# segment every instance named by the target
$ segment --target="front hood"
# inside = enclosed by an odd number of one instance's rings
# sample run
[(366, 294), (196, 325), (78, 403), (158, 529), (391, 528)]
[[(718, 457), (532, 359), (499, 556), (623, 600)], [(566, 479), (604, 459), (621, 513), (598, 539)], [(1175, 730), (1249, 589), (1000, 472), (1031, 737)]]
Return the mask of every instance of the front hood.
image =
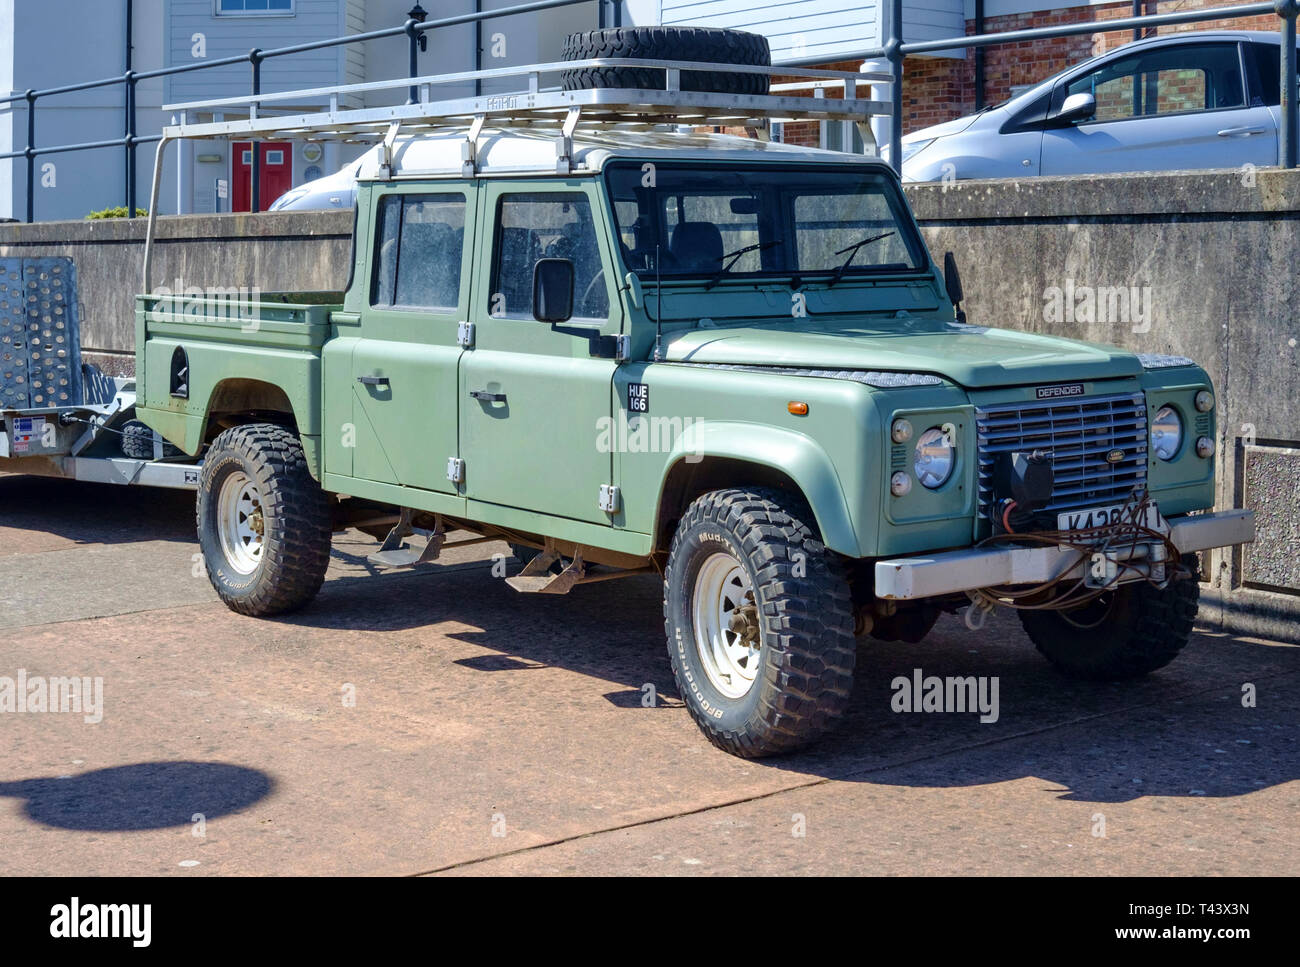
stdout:
[(904, 145), (919, 141), (926, 141), (951, 136), (961, 133), (970, 127), (981, 115), (973, 114), (944, 122), (910, 133), (901, 140)]
[(925, 373), (941, 376), (968, 389), (1140, 376), (1143, 368), (1135, 355), (1120, 349), (1032, 333), (920, 320), (894, 320), (897, 329), (791, 327), (790, 323), (756, 325), (742, 328), (697, 329), (674, 335), (665, 347), (667, 361), (844, 370), (870, 370)]

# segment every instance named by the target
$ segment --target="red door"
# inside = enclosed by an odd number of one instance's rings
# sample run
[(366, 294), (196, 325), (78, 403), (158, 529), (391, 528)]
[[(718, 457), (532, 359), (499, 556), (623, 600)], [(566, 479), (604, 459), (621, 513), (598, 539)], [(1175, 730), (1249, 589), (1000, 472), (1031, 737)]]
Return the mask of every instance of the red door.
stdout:
[[(292, 187), (291, 142), (259, 142), (258, 147), (260, 174), (259, 197), (261, 211), (266, 211), (277, 198)], [(247, 141), (233, 142), (231, 201), (231, 212), (251, 212), (251, 143)]]

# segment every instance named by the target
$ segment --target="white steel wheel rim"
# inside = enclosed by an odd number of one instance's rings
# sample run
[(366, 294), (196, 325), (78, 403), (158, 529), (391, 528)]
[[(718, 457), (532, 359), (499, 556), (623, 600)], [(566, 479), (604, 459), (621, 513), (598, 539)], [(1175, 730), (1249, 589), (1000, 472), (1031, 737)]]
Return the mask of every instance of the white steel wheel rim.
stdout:
[(748, 572), (732, 555), (718, 552), (706, 559), (697, 576), (694, 586), (692, 605), (693, 628), (697, 653), (706, 676), (713, 687), (730, 700), (741, 698), (751, 690), (761, 665), (759, 636), (732, 629), (738, 621), (747, 618), (756, 624), (757, 619)]
[(238, 572), (247, 575), (257, 570), (263, 558), (265, 535), (265, 520), (262, 507), (260, 487), (243, 471), (235, 471), (228, 476), (222, 484), (218, 497), (217, 528), (223, 554), (230, 566)]

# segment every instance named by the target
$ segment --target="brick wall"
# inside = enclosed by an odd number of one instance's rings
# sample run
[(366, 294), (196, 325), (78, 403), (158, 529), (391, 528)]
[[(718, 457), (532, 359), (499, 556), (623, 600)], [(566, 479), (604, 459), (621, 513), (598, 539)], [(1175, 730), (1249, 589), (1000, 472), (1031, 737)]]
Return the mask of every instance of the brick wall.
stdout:
[[(1037, 83), (1065, 68), (1128, 42), (1133, 38), (1130, 29), (1099, 34), (996, 46), (985, 49), (985, 104), (994, 104), (1010, 96), (1013, 88)], [(964, 59), (908, 57), (904, 70), (904, 132), (909, 132), (974, 112), (975, 106), (975, 77), (973, 52)], [(1047, 9), (1007, 16), (985, 18), (985, 32), (989, 33), (1082, 22), (1110, 20), (1132, 16), (1132, 2), (1126, 1), (1102, 5)], [(1158, 28), (1159, 35), (1188, 30), (1238, 29), (1277, 31), (1280, 20), (1272, 14)], [(1237, 5), (1247, 0), (1148, 0), (1145, 12), (1153, 14)], [(785, 141), (815, 146), (819, 143), (816, 124), (787, 124)], [(820, 65), (835, 70), (858, 70), (860, 61)], [(974, 33), (974, 21), (967, 21), (967, 34)]]

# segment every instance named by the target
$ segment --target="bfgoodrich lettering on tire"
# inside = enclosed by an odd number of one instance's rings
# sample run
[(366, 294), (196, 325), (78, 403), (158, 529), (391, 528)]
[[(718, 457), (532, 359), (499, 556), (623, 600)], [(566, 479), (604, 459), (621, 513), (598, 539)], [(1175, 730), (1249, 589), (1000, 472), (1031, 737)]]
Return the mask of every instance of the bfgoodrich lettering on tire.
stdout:
[(289, 612), (311, 601), (321, 587), (329, 560), (332, 529), (329, 501), (308, 470), (300, 440), (290, 430), (270, 424), (251, 424), (224, 431), (211, 445), (201, 471), (197, 504), (198, 537), (208, 575), (220, 598), (234, 611), (255, 617)]
[(846, 712), (856, 657), (849, 585), (837, 562), (818, 539), (810, 513), (799, 499), (783, 492), (761, 489), (718, 490), (701, 496), (687, 509), (674, 536), (665, 575), (665, 619), (668, 647), (678, 690), (693, 718), (715, 745), (738, 756), (756, 757), (787, 752), (806, 744), (832, 726)]

